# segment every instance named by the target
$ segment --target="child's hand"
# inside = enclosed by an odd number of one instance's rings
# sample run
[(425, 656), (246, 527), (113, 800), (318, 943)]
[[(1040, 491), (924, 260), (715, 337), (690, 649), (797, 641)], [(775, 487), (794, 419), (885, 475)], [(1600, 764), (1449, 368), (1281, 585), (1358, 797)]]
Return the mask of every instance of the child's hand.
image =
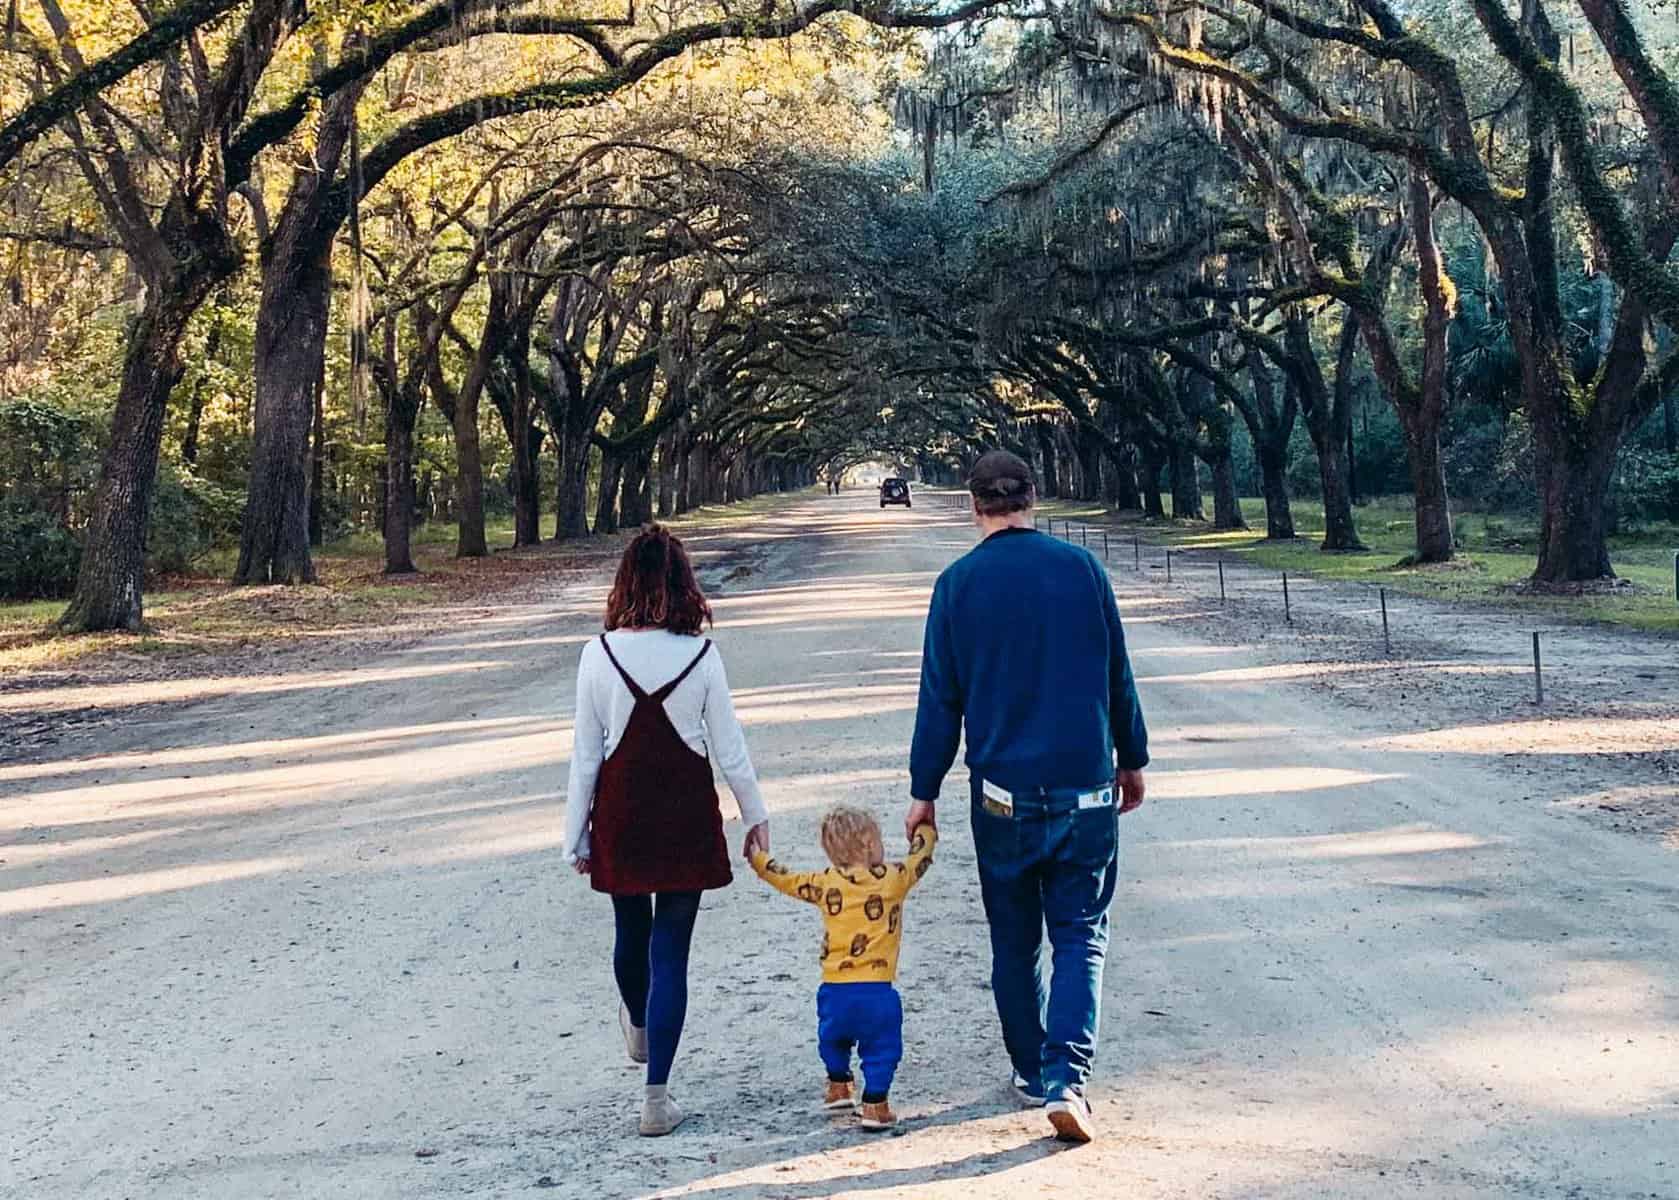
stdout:
[(743, 846), (743, 857), (750, 862), (755, 852), (761, 851), (767, 855), (770, 849), (768, 821), (764, 821), (752, 827), (746, 834)]
[(913, 799), (907, 811), (905, 823), (906, 840), (913, 847), (916, 830), (924, 825), (936, 826), (935, 805), (930, 802)]

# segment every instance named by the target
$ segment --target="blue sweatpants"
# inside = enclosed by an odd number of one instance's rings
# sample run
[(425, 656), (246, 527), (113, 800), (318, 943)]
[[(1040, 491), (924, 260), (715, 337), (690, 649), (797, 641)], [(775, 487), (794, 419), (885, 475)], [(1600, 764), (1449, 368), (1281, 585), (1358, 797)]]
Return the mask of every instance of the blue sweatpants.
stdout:
[(856, 1048), (863, 1075), (863, 1099), (870, 1103), (886, 1100), (903, 1051), (901, 997), (889, 982), (822, 983), (817, 992), (818, 1048), (831, 1081), (849, 1081), (852, 1077), (852, 1051)]

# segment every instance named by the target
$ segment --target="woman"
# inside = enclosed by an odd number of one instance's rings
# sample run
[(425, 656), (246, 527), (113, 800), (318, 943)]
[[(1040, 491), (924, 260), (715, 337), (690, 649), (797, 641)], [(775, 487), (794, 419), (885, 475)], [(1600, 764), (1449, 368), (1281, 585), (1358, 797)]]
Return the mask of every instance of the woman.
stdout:
[(566, 814), (565, 847), (569, 861), (613, 900), (616, 928), (614, 971), (621, 996), (620, 1023), (631, 1060), (648, 1065), (640, 1128), (643, 1136), (667, 1135), (685, 1119), (666, 1087), (685, 1018), (689, 946), (702, 891), (727, 886), (732, 879), (709, 755), (715, 758), (736, 797), (747, 827), (745, 853), (768, 848), (767, 813), (734, 709), (719, 652), (699, 634), (712, 615), (681, 542), (656, 524), (636, 536), (623, 555), (607, 605), (604, 634), (584, 647), (578, 671), (574, 740)]

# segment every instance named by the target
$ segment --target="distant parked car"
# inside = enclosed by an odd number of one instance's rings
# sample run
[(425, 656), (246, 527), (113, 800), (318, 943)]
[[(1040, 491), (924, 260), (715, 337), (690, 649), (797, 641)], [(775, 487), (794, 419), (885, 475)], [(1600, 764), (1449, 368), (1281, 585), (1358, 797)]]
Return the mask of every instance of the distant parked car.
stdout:
[(891, 476), (883, 481), (880, 488), (880, 506), (883, 508), (890, 504), (900, 504), (907, 508), (913, 506), (908, 480)]

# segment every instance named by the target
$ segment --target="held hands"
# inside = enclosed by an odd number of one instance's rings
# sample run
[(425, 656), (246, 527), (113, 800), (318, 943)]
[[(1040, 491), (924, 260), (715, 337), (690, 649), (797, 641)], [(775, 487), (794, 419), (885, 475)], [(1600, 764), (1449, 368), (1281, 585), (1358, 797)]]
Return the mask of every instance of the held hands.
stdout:
[(923, 825), (932, 825), (936, 830), (935, 803), (919, 800), (912, 800), (906, 813), (905, 826), (906, 839), (913, 847), (915, 830)]
[(761, 850), (765, 855), (769, 853), (770, 847), (768, 822), (764, 820), (747, 831), (744, 841), (742, 853), (744, 859), (750, 861), (754, 853)]
[(580, 856), (574, 859), (573, 866), (577, 874), (584, 876), (589, 875), (591, 867), (590, 858)]
[(1116, 782), (1123, 798), (1119, 808), (1119, 814), (1128, 813), (1143, 805), (1146, 789), (1143, 771), (1139, 769), (1122, 769), (1117, 772)]

